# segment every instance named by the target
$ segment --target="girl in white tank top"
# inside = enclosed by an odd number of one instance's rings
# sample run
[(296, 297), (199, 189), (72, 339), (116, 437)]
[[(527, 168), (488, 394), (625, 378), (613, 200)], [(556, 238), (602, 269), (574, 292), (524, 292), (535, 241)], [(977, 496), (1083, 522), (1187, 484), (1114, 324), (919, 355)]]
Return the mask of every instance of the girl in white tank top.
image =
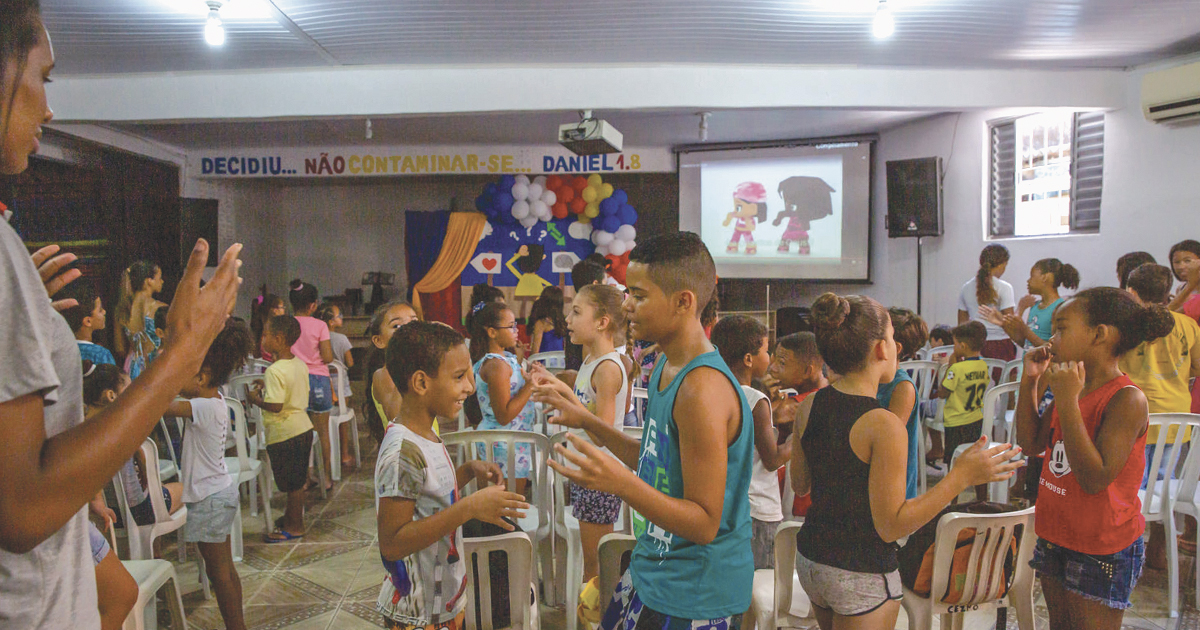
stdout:
[[(627, 403), (629, 382), (620, 353), (614, 349), (614, 337), (627, 325), (621, 307), (625, 295), (615, 287), (604, 285), (590, 285), (582, 288), (572, 302), (567, 320), (571, 342), (583, 346), (584, 360), (575, 379), (574, 392), (579, 401), (594, 415), (618, 428), (623, 427)], [(593, 624), (599, 620), (599, 592), (594, 580), (598, 574), (598, 545), (601, 537), (612, 532), (620, 509), (621, 500), (614, 495), (572, 486), (570, 490), (573, 513), (579, 521), (584, 559), (584, 582), (577, 614)]]

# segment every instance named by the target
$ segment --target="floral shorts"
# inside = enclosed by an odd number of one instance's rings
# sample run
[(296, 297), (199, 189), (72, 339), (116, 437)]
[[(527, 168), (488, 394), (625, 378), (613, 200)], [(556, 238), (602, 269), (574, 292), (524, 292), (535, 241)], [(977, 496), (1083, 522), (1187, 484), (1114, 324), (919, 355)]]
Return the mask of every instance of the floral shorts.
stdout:
[(588, 523), (609, 525), (616, 522), (622, 501), (618, 496), (581, 487), (571, 482), (569, 486), (569, 492), (573, 513), (577, 520)]

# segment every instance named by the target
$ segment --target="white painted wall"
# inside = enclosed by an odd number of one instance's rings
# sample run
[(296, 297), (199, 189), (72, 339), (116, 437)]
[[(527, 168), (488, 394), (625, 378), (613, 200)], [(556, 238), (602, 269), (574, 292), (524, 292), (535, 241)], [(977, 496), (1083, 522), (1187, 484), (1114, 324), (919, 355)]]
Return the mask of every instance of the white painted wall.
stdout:
[[(1173, 129), (1146, 122), (1140, 108), (1141, 71), (1128, 76), (1125, 108), (1111, 111), (1106, 117), (1104, 192), (1100, 234), (1092, 235), (1002, 240), (1013, 255), (1004, 279), (1013, 284), (1019, 298), (1024, 292), (1030, 266), (1043, 257), (1057, 257), (1080, 268), (1083, 287), (1116, 284), (1115, 261), (1124, 252), (1146, 250), (1165, 264), (1170, 245), (1185, 238), (1200, 239), (1200, 178), (1195, 167), (1200, 156), (1200, 127)], [(990, 110), (963, 113), (954, 132), (956, 113), (917, 122), (884, 132), (877, 146), (873, 195), (873, 285), (813, 286), (785, 294), (773, 289), (772, 305), (783, 305), (784, 300), (807, 305), (824, 290), (870, 295), (885, 304), (916, 308), (916, 239), (887, 239), (885, 224), (886, 198), (885, 161), (932, 156), (948, 159), (944, 184), (945, 235), (924, 240), (923, 314), (929, 323), (956, 323), (957, 299), (962, 284), (974, 275), (984, 240), (984, 204), (986, 187), (986, 121), (1010, 115), (1009, 111)]]

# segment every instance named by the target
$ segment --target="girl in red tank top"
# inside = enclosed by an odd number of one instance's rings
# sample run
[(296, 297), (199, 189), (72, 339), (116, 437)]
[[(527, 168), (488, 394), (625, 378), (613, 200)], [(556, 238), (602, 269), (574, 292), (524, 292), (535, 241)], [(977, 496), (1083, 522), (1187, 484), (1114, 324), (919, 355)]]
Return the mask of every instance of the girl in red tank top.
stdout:
[[(1031, 564), (1039, 573), (1052, 628), (1119, 628), (1144, 560), (1142, 537), (1145, 526), (1138, 494), (1144, 467), (1144, 450), (1148, 413), (1144, 394), (1117, 368), (1118, 357), (1141, 343), (1170, 333), (1174, 321), (1165, 308), (1140, 306), (1126, 291), (1104, 287), (1085, 290), (1063, 304), (1054, 315), (1054, 334), (1049, 344), (1026, 353), (1016, 416), (1017, 441), (1027, 452), (1047, 451), (1039, 488), (1035, 525), (1038, 541)], [(1038, 385), (1043, 378), (1054, 395), (1054, 401), (1041, 416), (1036, 412)]]

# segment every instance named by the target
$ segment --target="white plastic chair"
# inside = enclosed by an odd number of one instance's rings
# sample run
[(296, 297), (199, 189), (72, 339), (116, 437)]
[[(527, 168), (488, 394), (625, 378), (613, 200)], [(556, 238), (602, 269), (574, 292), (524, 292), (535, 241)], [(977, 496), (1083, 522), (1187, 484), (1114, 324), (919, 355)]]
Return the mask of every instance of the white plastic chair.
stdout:
[[(1200, 449), (1193, 445), (1190, 449), (1181, 474), (1175, 483), (1177, 490), (1174, 494), (1173, 514), (1200, 519), (1200, 493), (1197, 492), (1200, 478)], [(1191, 428), (1191, 439), (1195, 440), (1197, 435), (1196, 431), (1200, 428), (1200, 414), (1180, 414), (1169, 414), (1186, 421)], [(1200, 580), (1198, 580), (1195, 596), (1196, 604), (1200, 607)], [(1200, 563), (1196, 563), (1196, 573), (1200, 578)], [(1200, 530), (1196, 535), (1196, 540), (1200, 542)], [(1168, 414), (1156, 414), (1151, 418)]]
[[(172, 620), (172, 628), (186, 630), (187, 624), (176, 573), (170, 562), (163, 560), (130, 560), (121, 562), (137, 584), (139, 591), (137, 601), (122, 625), (122, 630), (145, 630), (147, 614), (155, 623), (150, 627), (156, 627), (157, 617), (156, 594), (164, 586), (168, 587), (167, 604)], [(106, 519), (112, 553), (116, 554), (117, 549), (115, 531), (111, 521)]]
[[(531, 459), (529, 490), (531, 509), (526, 510), (526, 517), (516, 521), (523, 532), (527, 534), (538, 554), (543, 578), (549, 592), (553, 574), (551, 500), (552, 491), (547, 462), (549, 454), (549, 439), (532, 431), (498, 430), (473, 430), (443, 433), (440, 438), (453, 458), (456, 467), (471, 459), (481, 459), (495, 463), (495, 445), (502, 444), (506, 446), (507, 461), (503, 463), (506, 474), (506, 488), (513, 489), (517, 487), (516, 464), (517, 446), (526, 446), (530, 449)], [(473, 482), (464, 489), (463, 497), (475, 486)], [(481, 450), (486, 454), (482, 459), (478, 455)]]
[(331, 381), (338, 400), (329, 416), (329, 427), (331, 456), (330, 471), (332, 479), (336, 481), (341, 479), (341, 462), (340, 425), (349, 422), (351, 429), (351, 436), (355, 462), (356, 467), (361, 465), (361, 450), (355, 411), (348, 403), (351, 393), (348, 376), (348, 370), (342, 362), (336, 360), (328, 364)]
[[(933, 388), (936, 383), (941, 364), (930, 360), (919, 360), (917, 361), (907, 361), (899, 363), (898, 368), (905, 371), (914, 380), (916, 391), (917, 418), (923, 429), (926, 425), (921, 408), (923, 402), (931, 400)], [(927, 451), (924, 430), (918, 430), (918, 446), (920, 470), (919, 479), (919, 493), (924, 494), (927, 489), (927, 477), (925, 473), (925, 458)], [(931, 426), (929, 430), (934, 430)]]
[[(941, 517), (936, 528), (930, 597), (922, 597), (904, 587), (902, 604), (908, 616), (910, 630), (932, 630), (934, 615), (940, 615), (940, 629), (961, 628), (964, 613), (1010, 606), (1015, 609), (1018, 625), (1021, 630), (1034, 630), (1034, 600), (1033, 591), (1034, 571), (1029, 565), (1036, 539), (1034, 531), (1034, 507), (1022, 511), (997, 514), (948, 513)], [(961, 600), (947, 602), (942, 598), (948, 592), (952, 562), (960, 530), (974, 529), (976, 533), (964, 579)], [(1003, 589), (1005, 559), (1019, 526), (1020, 529), (1011, 585), (1004, 596), (999, 595)]]
[[(254, 427), (253, 446), (250, 456), (261, 461), (264, 467), (266, 479), (261, 490), (264, 495), (264, 502), (269, 503), (273, 494), (272, 473), (266, 451), (267, 439), (265, 424), (261, 408), (250, 404), (248, 399), (245, 395), (246, 388), (253, 388), (254, 383), (263, 381), (263, 376), (259, 374), (245, 374), (231, 377), (227, 384), (229, 393), (226, 397), (237, 400), (242, 404), (247, 423), (247, 429)], [(251, 516), (258, 516), (258, 505), (256, 500), (251, 500)]]
[[(257, 486), (265, 488), (270, 481), (268, 477), (270, 468), (257, 458), (257, 445), (251, 441), (248, 448), (246, 417), (243, 406), (239, 401), (231, 398), (225, 398), (225, 403), (233, 415), (234, 439), (237, 456), (224, 458), (229, 473), (237, 485), (249, 483), (250, 503), (254, 507), (257, 502)], [(239, 501), (237, 514), (235, 518), (231, 534), (234, 560), (239, 562), (243, 554), (243, 543), (241, 505)], [(270, 502), (267, 498), (267, 490), (263, 491), (263, 511), (265, 531), (270, 531), (274, 528)]]
[[(1020, 383), (1006, 383), (987, 390), (984, 395), (983, 406), (983, 415), (981, 435), (988, 437), (988, 448), (1004, 443), (994, 441), (994, 427), (996, 419), (1001, 419), (1008, 422), (1005, 412), (1007, 406), (1001, 406), (999, 402), (1003, 396), (1014, 397), (1019, 389)], [(988, 500), (1007, 504), (1009, 487), (1012, 478), (1008, 480), (999, 481), (988, 484)], [(952, 468), (954, 463), (960, 455), (974, 444), (960, 444), (951, 455), (950, 462)], [(1013, 427), (1009, 423), (1006, 427), (1006, 442), (1011, 442)]]
[(982, 359), (987, 366), (990, 385), (991, 387), (1004, 382), (1003, 376), (1007, 369), (1009, 362), (1005, 360), (992, 358), (982, 357)]
[[(1166, 470), (1165, 478), (1160, 480), (1157, 474), (1150, 474), (1146, 487), (1138, 492), (1142, 505), (1142, 514), (1147, 524), (1162, 523), (1165, 529), (1169, 590), (1169, 617), (1178, 618), (1179, 603), (1179, 571), (1177, 529), (1174, 517), (1175, 507), (1184, 479), (1173, 479), (1181, 453), (1190, 432), (1194, 437), (1196, 429), (1200, 427), (1197, 416), (1189, 413), (1162, 413), (1149, 415), (1149, 426), (1159, 428), (1153, 456), (1149, 471)], [(1164, 462), (1164, 447), (1167, 443), (1174, 445), (1169, 451)], [(1195, 502), (1194, 479), (1190, 483), (1193, 487), (1191, 498)], [(1174, 429), (1174, 439), (1168, 439)]]
[(531, 355), (525, 359), (526, 366), (536, 363), (541, 363), (549, 372), (556, 373), (565, 370), (566, 364), (565, 351), (550, 351), (546, 352), (541, 352)]
[(621, 565), (628, 566), (631, 554), (636, 544), (636, 538), (632, 535), (620, 533), (612, 533), (602, 537), (598, 546), (599, 569), (598, 578), (599, 602), (603, 611), (611, 601), (616, 587), (624, 571)]
[(747, 630), (772, 630), (778, 628), (794, 628), (812, 626), (812, 604), (800, 584), (795, 571), (796, 535), (803, 522), (786, 520), (778, 526), (774, 539), (775, 551), (775, 568), (755, 570), (750, 612), (745, 618)]
[[(554, 579), (555, 590), (565, 586), (565, 601), (570, 609), (570, 603), (578, 601), (582, 585), (583, 567), (583, 555), (580, 526), (572, 511), (565, 506), (569, 496), (569, 481), (565, 476), (554, 474), (552, 494), (554, 525), (556, 569), (564, 569), (565, 585), (562, 578)], [(557, 453), (555, 447), (560, 444), (567, 444), (567, 436), (573, 433), (577, 436), (586, 439), (586, 433), (580, 429), (559, 432), (550, 439), (550, 453), (554, 461), (565, 464), (564, 457)], [(576, 630), (578, 624), (576, 614), (566, 614), (567, 630)], [(560, 537), (565, 543), (566, 553), (557, 550), (557, 544)]]
[[(467, 560), (467, 601), (465, 611), (465, 625), (468, 630), (497, 630), (492, 625), (494, 603), (491, 599), (490, 556), (493, 551), (503, 551), (507, 560), (509, 607), (512, 630), (535, 630), (539, 628), (536, 589), (532, 589), (534, 560), (532, 544), (524, 532), (512, 532), (496, 536), (463, 539), (464, 553)], [(476, 578), (478, 582), (479, 602), (473, 597)], [(534, 594), (533, 603), (529, 603), (531, 589)], [(476, 625), (477, 611), (482, 624)]]
[[(124, 492), (123, 473), (119, 470), (113, 480), (117, 502), (128, 537), (130, 558), (134, 560), (153, 560), (153, 540), (165, 534), (179, 530), (185, 525), (187, 518), (187, 509), (186, 505), (180, 507), (174, 514), (170, 513), (163, 498), (161, 482), (156, 475), (146, 474), (147, 486), (146, 491), (150, 499), (155, 519), (154, 523), (142, 526), (137, 524), (133, 517), (130, 506)], [(145, 458), (147, 470), (157, 470), (158, 452), (154, 442), (148, 438), (140, 446), (140, 451)], [(179, 544), (181, 549), (185, 547), (180, 531)]]
[(1006, 363), (1000, 382), (1002, 384), (1013, 382), (1019, 382), (1023, 375), (1023, 359), (1015, 359)]
[[(160, 480), (168, 479), (172, 476), (177, 475), (179, 470), (179, 455), (175, 450), (168, 431), (165, 417), (160, 417), (159, 426), (163, 436), (168, 454), (169, 460), (165, 461), (160, 461), (159, 465), (160, 475)], [(182, 436), (182, 428), (180, 425), (179, 430), (179, 435)], [(165, 476), (164, 473), (173, 473)]]
[(923, 360), (932, 361), (937, 361), (938, 359), (947, 358), (953, 354), (954, 350), (954, 345), (944, 345), (918, 351), (917, 355)]

